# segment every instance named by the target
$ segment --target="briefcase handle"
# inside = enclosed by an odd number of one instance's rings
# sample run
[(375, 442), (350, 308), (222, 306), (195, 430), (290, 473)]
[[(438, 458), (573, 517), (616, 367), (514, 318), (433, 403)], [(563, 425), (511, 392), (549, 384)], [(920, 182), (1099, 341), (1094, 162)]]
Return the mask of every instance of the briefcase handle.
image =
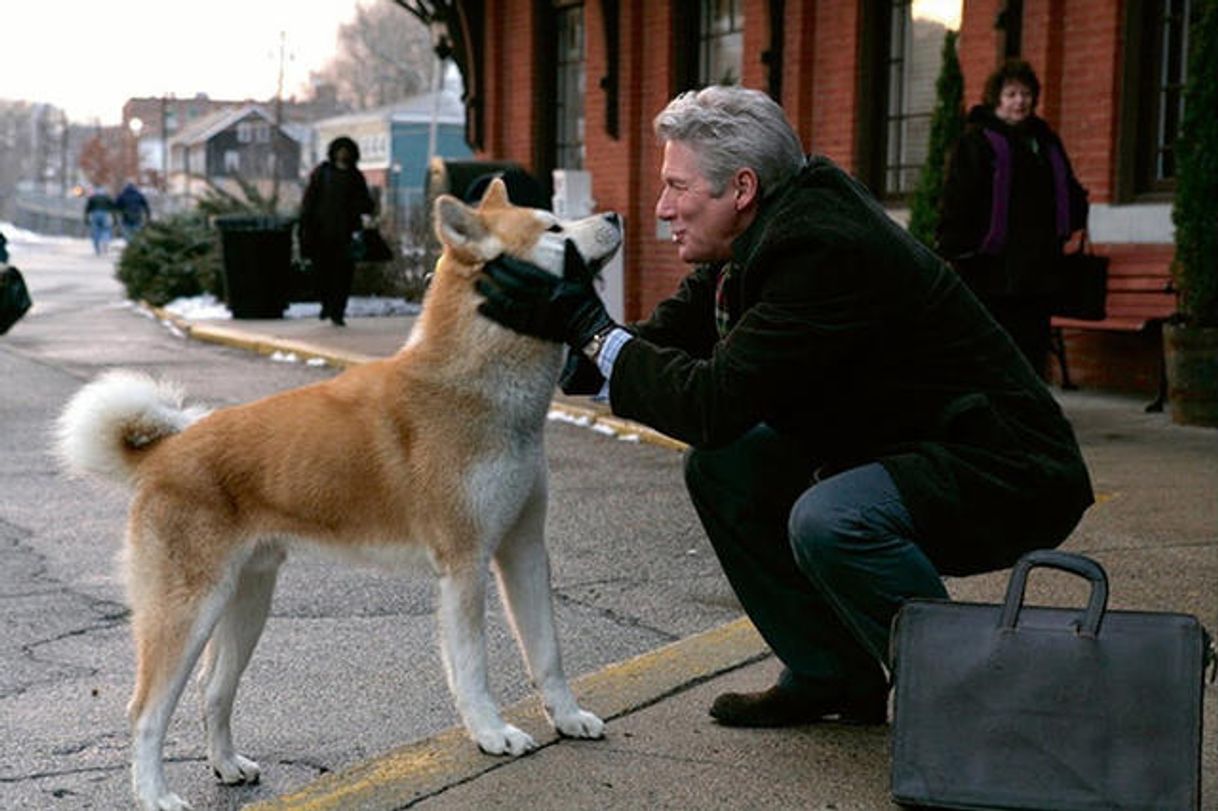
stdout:
[(1108, 585), (1106, 573), (1096, 561), (1080, 555), (1049, 550), (1036, 550), (1023, 555), (1014, 566), (1000, 618), (1000, 629), (1013, 631), (1025, 596), (1026, 583), (1030, 570), (1035, 567), (1051, 568), (1078, 575), (1090, 581), (1092, 586), (1088, 605), (1078, 626), (1077, 634), (1096, 638), (1106, 608), (1108, 596)]

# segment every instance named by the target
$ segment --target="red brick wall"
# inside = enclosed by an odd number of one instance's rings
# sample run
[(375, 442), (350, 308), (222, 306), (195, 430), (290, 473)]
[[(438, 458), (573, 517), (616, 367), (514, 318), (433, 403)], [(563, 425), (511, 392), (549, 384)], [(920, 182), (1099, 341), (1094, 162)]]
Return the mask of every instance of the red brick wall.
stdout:
[(1004, 0), (969, 0), (962, 17), (958, 45), (958, 55), (965, 83), (964, 98), (966, 109), (980, 103), (985, 80), (997, 65), (998, 36), (993, 27), (993, 23)]
[(812, 60), (813, 86), (811, 105), (811, 144), (804, 144), (813, 152), (827, 156), (850, 172), (856, 167), (855, 143), (859, 111), (857, 107), (857, 84), (859, 37), (858, 2), (822, 0), (815, 4), (815, 35)]
[[(658, 237), (653, 207), (660, 191), (661, 151), (652, 132), (652, 120), (673, 93), (672, 2), (620, 1), (619, 138), (605, 133), (605, 94), (599, 84), (607, 65), (601, 0), (586, 0), (585, 11), (587, 53), (586, 124), (587, 164), (598, 209), (621, 211), (627, 223), (625, 301), (627, 318), (641, 318), (672, 291), (687, 271), (668, 241)], [(1072, 162), (1093, 203), (1110, 202), (1116, 169), (1122, 2), (1114, 0), (1024, 0), (1023, 52), (1042, 80), (1039, 112), (1061, 135)], [(783, 104), (807, 150), (829, 156), (851, 172), (857, 168), (859, 0), (808, 0), (787, 3), (783, 22)], [(538, 4), (531, 0), (486, 0), (485, 152), (482, 157), (514, 160), (533, 170), (539, 106), (553, 101), (539, 98), (535, 46)], [(1157, 384), (1159, 344), (1152, 336), (1081, 332), (1067, 335), (1072, 377), (1084, 387), (1152, 392)], [(1000, 37), (992, 25), (1005, 0), (967, 0), (959, 45), (967, 107), (980, 102), (984, 81), (998, 63)], [(770, 44), (769, 4), (760, 0), (744, 0), (744, 85), (766, 89), (769, 75), (758, 57)], [(1170, 261), (1171, 246), (1096, 246), (1115, 261)]]

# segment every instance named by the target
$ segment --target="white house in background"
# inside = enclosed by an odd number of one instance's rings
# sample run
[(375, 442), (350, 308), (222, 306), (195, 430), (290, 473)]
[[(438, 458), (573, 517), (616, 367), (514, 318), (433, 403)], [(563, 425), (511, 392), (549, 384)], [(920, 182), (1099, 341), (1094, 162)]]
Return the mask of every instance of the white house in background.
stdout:
[(213, 112), (190, 122), (169, 139), (168, 189), (171, 194), (198, 197), (204, 195), (209, 182), (231, 193), (241, 195), (237, 177), (253, 185), (264, 195), (270, 195), (277, 179), (281, 203), (290, 206), (299, 201), (301, 191), (300, 180), (302, 151), (300, 140), (283, 127), (276, 126), (272, 115), (261, 105), (248, 104)]

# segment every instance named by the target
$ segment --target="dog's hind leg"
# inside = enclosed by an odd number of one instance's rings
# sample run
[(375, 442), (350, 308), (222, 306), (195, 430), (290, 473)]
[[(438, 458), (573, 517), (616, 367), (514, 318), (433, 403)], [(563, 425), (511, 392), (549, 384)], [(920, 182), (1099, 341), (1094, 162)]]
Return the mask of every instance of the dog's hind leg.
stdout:
[(482, 750), (490, 754), (520, 755), (536, 748), (536, 741), (525, 732), (503, 720), (489, 691), (484, 631), (485, 623), (486, 567), (480, 559), (454, 568), (441, 575), (439, 582), (439, 619), (442, 653), (447, 679), (466, 730)]
[(158, 542), (152, 541), (158, 548), (150, 550), (142, 543), (133, 543), (131, 548), (133, 623), (137, 660), (135, 689), (128, 709), (133, 735), (132, 773), (133, 789), (141, 808), (162, 811), (179, 811), (190, 807), (182, 798), (170, 791), (164, 774), (163, 749), (167, 728), (188, 678), (231, 592), (232, 582), (222, 581), (203, 589), (183, 579), (174, 565), (161, 556)]
[(516, 525), (504, 539), (495, 554), (495, 568), (505, 609), (535, 685), (541, 690), (545, 710), (555, 728), (562, 735), (579, 738), (601, 738), (604, 726), (601, 719), (579, 707), (563, 671), (553, 612), (549, 563), (544, 543), (544, 528), (546, 505), (545, 483), (542, 479)]
[(286, 555), (276, 546), (258, 550), (240, 571), (234, 593), (228, 602), (207, 645), (199, 678), (203, 707), (203, 717), (207, 738), (209, 764), (221, 782), (230, 785), (257, 783), (260, 777), (260, 769), (257, 763), (236, 753), (232, 741), (231, 716), (238, 684), (264, 628), (271, 604), (279, 567)]

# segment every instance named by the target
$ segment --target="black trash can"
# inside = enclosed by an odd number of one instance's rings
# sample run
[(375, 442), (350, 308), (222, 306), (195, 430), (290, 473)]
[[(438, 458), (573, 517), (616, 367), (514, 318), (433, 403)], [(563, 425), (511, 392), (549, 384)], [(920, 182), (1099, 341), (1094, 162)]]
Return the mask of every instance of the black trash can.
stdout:
[(226, 302), (235, 319), (270, 319), (282, 317), (289, 301), (293, 219), (272, 216), (222, 215), (213, 219), (221, 234)]

